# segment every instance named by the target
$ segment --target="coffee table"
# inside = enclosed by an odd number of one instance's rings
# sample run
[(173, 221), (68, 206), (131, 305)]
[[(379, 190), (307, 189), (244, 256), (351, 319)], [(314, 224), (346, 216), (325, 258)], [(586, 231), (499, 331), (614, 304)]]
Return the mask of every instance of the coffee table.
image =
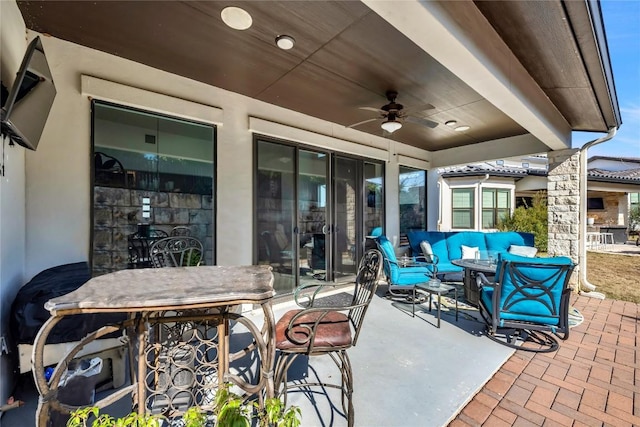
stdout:
[(497, 267), (497, 263), (493, 261), (478, 259), (480, 260), (470, 259), (459, 259), (455, 260), (451, 260), (451, 263), (464, 268), (464, 296), (468, 303), (475, 306), (478, 306), (479, 296), (479, 291), (475, 277), (476, 272), (495, 274)]
[(428, 282), (415, 285), (413, 289), (412, 302), (412, 316), (415, 317), (415, 311), (416, 293), (428, 294), (429, 298), (429, 312), (432, 312), (432, 296), (436, 294), (438, 298), (437, 311), (437, 327), (440, 328), (441, 318), (441, 297), (443, 293), (447, 293), (453, 290), (454, 292), (456, 321), (458, 321), (458, 307), (457, 286), (444, 283), (439, 280), (433, 280), (433, 279)]

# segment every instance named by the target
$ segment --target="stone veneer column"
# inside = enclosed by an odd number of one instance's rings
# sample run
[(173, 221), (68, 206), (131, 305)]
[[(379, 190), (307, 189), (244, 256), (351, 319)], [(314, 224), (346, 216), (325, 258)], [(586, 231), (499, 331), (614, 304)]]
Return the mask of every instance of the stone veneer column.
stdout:
[[(569, 256), (575, 264), (579, 264), (580, 212), (580, 151), (576, 149), (568, 149), (548, 152), (548, 178), (547, 182), (548, 202), (548, 256)], [(577, 283), (579, 265), (574, 272), (571, 282)]]

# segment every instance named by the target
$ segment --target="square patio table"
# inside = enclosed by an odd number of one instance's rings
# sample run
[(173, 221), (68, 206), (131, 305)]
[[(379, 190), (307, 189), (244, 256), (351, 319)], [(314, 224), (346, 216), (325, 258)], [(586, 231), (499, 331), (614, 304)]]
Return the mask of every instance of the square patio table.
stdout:
[(444, 283), (437, 279), (427, 282), (415, 285), (413, 289), (412, 302), (412, 316), (415, 317), (415, 309), (416, 293), (428, 294), (429, 300), (429, 312), (432, 312), (432, 296), (436, 294), (438, 298), (437, 311), (437, 328), (440, 328), (441, 318), (441, 297), (443, 293), (447, 293), (453, 290), (454, 292), (456, 321), (458, 321), (458, 301), (457, 286)]

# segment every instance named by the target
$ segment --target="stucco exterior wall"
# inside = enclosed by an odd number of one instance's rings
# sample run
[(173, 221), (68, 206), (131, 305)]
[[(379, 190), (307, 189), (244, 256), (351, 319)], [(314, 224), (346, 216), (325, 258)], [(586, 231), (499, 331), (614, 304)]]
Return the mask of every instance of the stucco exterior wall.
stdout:
[[(217, 138), (217, 264), (252, 263), (252, 204), (253, 132), (324, 146), (334, 150), (363, 155), (387, 161), (387, 185), (397, 183), (397, 157), (388, 153), (393, 152), (416, 161), (426, 167), (427, 152), (309, 117), (226, 91), (54, 38), (44, 37), (43, 42), (58, 91), (38, 152), (27, 153), (27, 250), (30, 260), (27, 266), (27, 276), (31, 277), (46, 268), (63, 263), (87, 260), (89, 250), (90, 210), (90, 96), (106, 98), (110, 101), (181, 117), (192, 118), (218, 125)], [(397, 200), (387, 199), (387, 224), (397, 224)], [(394, 193), (388, 190), (387, 197)]]
[(452, 226), (452, 190), (456, 188), (474, 188), (474, 226), (473, 230), (484, 231), (491, 231), (482, 229), (482, 188), (497, 188), (510, 190), (511, 210), (515, 208), (515, 184), (513, 179), (508, 179), (496, 177), (482, 176), (470, 176), (462, 178), (443, 178), (440, 182), (440, 188), (441, 194), (440, 201), (441, 211), (438, 230), (443, 231), (459, 231)]
[[(2, 139), (2, 157), (0, 161), (3, 172), (0, 176), (0, 336), (7, 340), (11, 353), (0, 355), (0, 402), (5, 403), (12, 392), (14, 378), (13, 371), (13, 359), (17, 360), (17, 350), (12, 347), (8, 322), (12, 302), (25, 279), (25, 252), (26, 248), (25, 225), (25, 150), (18, 145), (10, 146), (8, 140)], [(0, 29), (1, 75), (3, 84), (9, 89), (12, 85), (27, 45), (24, 21), (15, 3), (0, 1)]]

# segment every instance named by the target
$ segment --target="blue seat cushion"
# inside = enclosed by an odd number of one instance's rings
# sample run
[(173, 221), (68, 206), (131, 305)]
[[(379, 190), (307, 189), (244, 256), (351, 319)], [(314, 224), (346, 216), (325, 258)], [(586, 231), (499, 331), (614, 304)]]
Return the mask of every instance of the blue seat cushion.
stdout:
[(421, 267), (417, 266), (415, 267), (409, 267), (399, 268), (397, 277), (393, 281), (393, 285), (413, 285), (426, 282), (431, 278), (426, 267)]
[(487, 248), (485, 240), (485, 233), (481, 232), (456, 232), (447, 237), (448, 257), (449, 260), (460, 259), (462, 258), (462, 245), (470, 247), (477, 247), (480, 253), (486, 252)]
[[(550, 325), (559, 325), (559, 311), (561, 298), (566, 280), (566, 271), (558, 275), (559, 269), (545, 268), (554, 265), (572, 265), (572, 260), (567, 257), (531, 258), (508, 254), (501, 254), (501, 261), (511, 261), (528, 263), (530, 265), (518, 265), (518, 273), (527, 278), (527, 282), (558, 284), (550, 288), (548, 293), (536, 287), (519, 288), (520, 283), (518, 276), (512, 277), (508, 273), (509, 269), (502, 275), (500, 269), (507, 264), (499, 264), (497, 275), (500, 281), (500, 299), (499, 303), (500, 317), (500, 325), (505, 320), (512, 320), (539, 323)], [(494, 289), (490, 287), (483, 287), (480, 294), (481, 301), (490, 313), (494, 313), (493, 298)]]
[(524, 246), (529, 246), (522, 235), (516, 232), (497, 232), (493, 233), (486, 233), (485, 237), (487, 250), (497, 253), (506, 253), (511, 245)]

